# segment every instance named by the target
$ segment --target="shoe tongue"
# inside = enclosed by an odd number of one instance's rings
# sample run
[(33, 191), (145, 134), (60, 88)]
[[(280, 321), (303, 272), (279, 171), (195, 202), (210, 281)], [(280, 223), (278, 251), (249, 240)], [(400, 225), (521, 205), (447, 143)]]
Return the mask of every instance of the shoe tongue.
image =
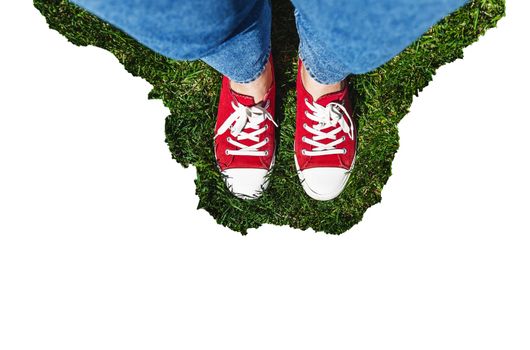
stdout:
[(340, 91), (327, 94), (322, 96), (318, 98), (316, 102), (322, 106), (327, 106), (329, 103), (334, 102), (339, 102), (343, 100), (344, 100), (346, 93), (347, 89), (345, 87), (344, 89)]
[(242, 105), (246, 106), (247, 107), (251, 107), (256, 105), (256, 103), (253, 97), (251, 96), (246, 95), (242, 94), (236, 92), (231, 89), (231, 93), (235, 101), (236, 101)]

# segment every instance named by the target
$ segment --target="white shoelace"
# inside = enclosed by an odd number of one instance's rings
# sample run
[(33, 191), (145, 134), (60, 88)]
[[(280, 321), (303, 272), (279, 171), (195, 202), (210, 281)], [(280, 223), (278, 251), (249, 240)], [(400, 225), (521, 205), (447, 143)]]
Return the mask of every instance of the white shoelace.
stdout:
[[(325, 107), (315, 102), (311, 104), (306, 98), (305, 103), (311, 112), (306, 111), (305, 115), (317, 124), (310, 126), (304, 123), (303, 128), (315, 136), (309, 138), (304, 136), (302, 141), (314, 147), (310, 151), (306, 150), (302, 150), (302, 154), (309, 156), (318, 156), (338, 154), (346, 154), (346, 148), (336, 148), (345, 141), (345, 137), (337, 138), (337, 134), (342, 130), (353, 140), (354, 136), (353, 122), (345, 107), (341, 104), (332, 102)], [(328, 132), (322, 131), (329, 128), (335, 128)], [(321, 143), (325, 140), (333, 140), (328, 143)]]
[[(225, 154), (230, 155), (263, 156), (268, 156), (268, 151), (259, 151), (259, 148), (267, 144), (270, 140), (266, 138), (261, 142), (259, 136), (267, 130), (268, 126), (261, 127), (261, 124), (267, 119), (277, 126), (272, 116), (267, 110), (269, 104), (268, 100), (264, 106), (256, 106), (248, 107), (241, 104), (232, 102), (232, 106), (234, 111), (221, 126), (215, 136), (215, 139), (230, 129), (230, 135), (237, 139), (227, 137), (227, 141), (238, 149), (232, 150), (226, 149)], [(255, 143), (248, 146), (238, 141), (249, 140)], [(246, 130), (252, 130), (249, 132)]]

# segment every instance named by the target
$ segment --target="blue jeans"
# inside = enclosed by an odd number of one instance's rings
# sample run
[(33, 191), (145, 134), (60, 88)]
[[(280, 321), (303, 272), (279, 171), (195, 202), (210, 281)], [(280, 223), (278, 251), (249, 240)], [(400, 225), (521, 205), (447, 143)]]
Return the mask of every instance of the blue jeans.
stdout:
[[(71, 0), (77, 4), (124, 31), (146, 46), (163, 55), (176, 60), (202, 60), (235, 82), (245, 83), (255, 80), (263, 71), (269, 55), (271, 38), (271, 6), (269, 0)], [(377, 68), (398, 54), (443, 17), (465, 4), (468, 0), (292, 0), (300, 41), (299, 54), (312, 77), (320, 83), (329, 84), (341, 81), (349, 74), (362, 74)]]

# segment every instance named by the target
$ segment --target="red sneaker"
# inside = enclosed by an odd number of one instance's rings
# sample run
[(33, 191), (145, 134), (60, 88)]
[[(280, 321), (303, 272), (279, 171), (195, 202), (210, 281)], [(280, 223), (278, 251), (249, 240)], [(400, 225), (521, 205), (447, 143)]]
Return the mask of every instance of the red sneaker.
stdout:
[(276, 88), (274, 78), (272, 84), (263, 101), (256, 103), (253, 97), (239, 94), (232, 90), (228, 78), (223, 76), (217, 120), (215, 129), (214, 148), (217, 164), (230, 191), (236, 196), (243, 199), (254, 199), (259, 197), (268, 186), (269, 182), (268, 176), (274, 164), (275, 156), (275, 128), (276, 124), (274, 120), (275, 106), (275, 92)]
[(295, 140), (295, 161), (298, 174), (304, 190), (311, 198), (324, 201), (334, 199), (344, 190), (354, 165), (356, 153), (356, 130), (352, 118), (352, 106), (347, 85), (342, 91), (324, 95), (314, 102), (312, 97), (303, 86), (301, 75), (303, 67), (301, 60), (299, 62), (297, 85), (297, 110)]

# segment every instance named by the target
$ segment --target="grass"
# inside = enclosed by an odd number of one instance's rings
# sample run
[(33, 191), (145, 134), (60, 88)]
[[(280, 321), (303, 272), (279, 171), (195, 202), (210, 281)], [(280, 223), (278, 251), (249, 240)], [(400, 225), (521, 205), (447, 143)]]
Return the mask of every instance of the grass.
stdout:
[(355, 92), (355, 108), (359, 131), (359, 151), (355, 169), (346, 189), (337, 199), (327, 202), (317, 202), (305, 195), (297, 177), (293, 160), (293, 140), (295, 120), (295, 83), (298, 40), (294, 23), (292, 7), (288, 0), (273, 0), (273, 53), (275, 57), (278, 87), (278, 114), (281, 121), (279, 149), (270, 187), (261, 199), (253, 201), (244, 201), (231, 196), (215, 166), (212, 142), (220, 80), (219, 74), (201, 62), (175, 62), (155, 53), (115, 28), (65, 0), (34, 0), (34, 4), (46, 18), (49, 25), (77, 45), (94, 45), (112, 52), (131, 74), (142, 77), (154, 86), (148, 97), (162, 100), (172, 113), (166, 120), (166, 141), (174, 159), (185, 167), (192, 165), (197, 168), (196, 192), (200, 199), (198, 208), (207, 210), (219, 223), (244, 234), (251, 228), (256, 228), (265, 223), (303, 229), (310, 228), (332, 234), (342, 234), (360, 221), (367, 209), (381, 200), (381, 191), (391, 174), (392, 161), (399, 146), (398, 123), (407, 113), (414, 97), (428, 84), (437, 68), (463, 56), (462, 50), (475, 41), (488, 29), (494, 27), (505, 12), (505, 0), (474, 0), (436, 25), (419, 40), (398, 56), (374, 72), (353, 78), (349, 81)]

